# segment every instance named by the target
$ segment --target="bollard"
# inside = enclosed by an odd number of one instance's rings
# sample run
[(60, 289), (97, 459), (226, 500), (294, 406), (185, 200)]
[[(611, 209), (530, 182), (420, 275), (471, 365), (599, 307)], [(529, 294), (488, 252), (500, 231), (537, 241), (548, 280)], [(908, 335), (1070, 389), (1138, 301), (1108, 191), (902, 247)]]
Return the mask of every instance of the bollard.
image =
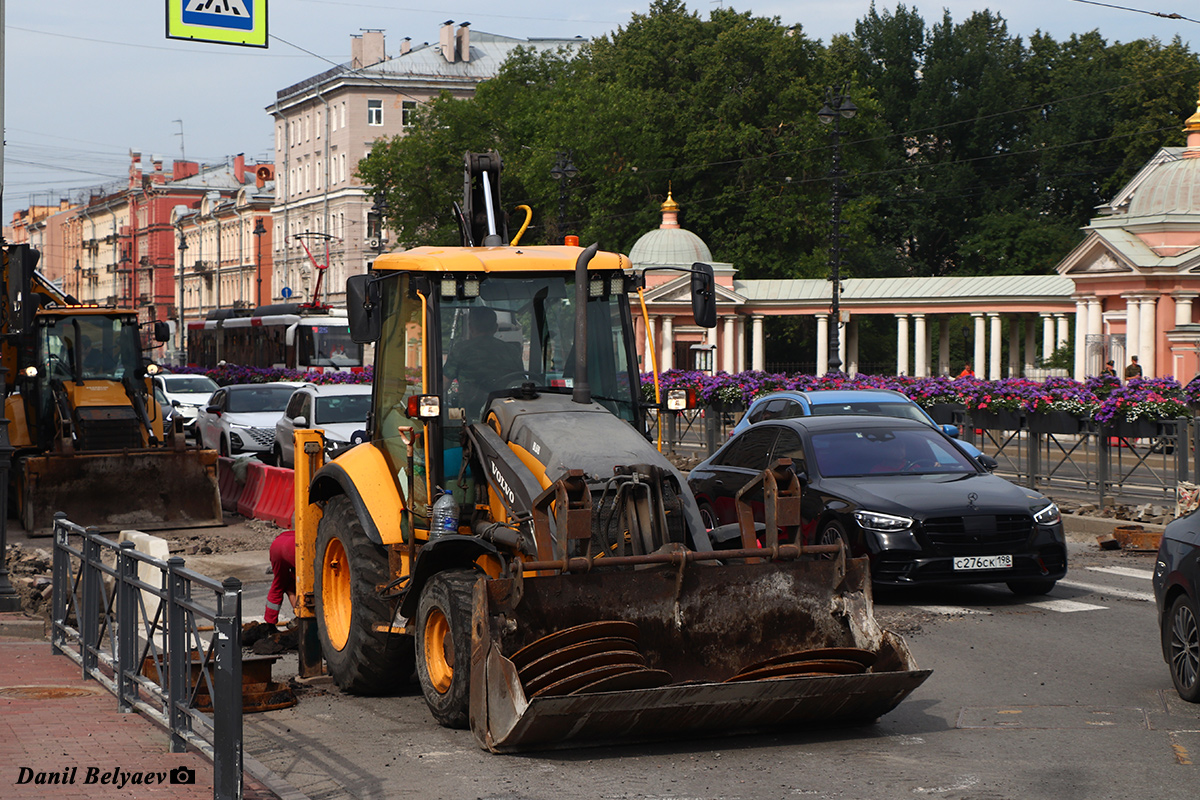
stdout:
[(221, 800), (239, 800), (242, 796), (243, 751), (242, 747), (243, 721), (241, 643), (241, 581), (231, 577), (225, 579), (218, 603), (218, 614), (214, 621), (216, 675), (213, 701), (214, 717), (214, 798)]
[(117, 578), (115, 586), (116, 613), (117, 663), (114, 671), (116, 679), (118, 706), (121, 713), (132, 713), (137, 690), (130, 673), (136, 674), (138, 670), (137, 659), (139, 637), (137, 621), (138, 591), (134, 585), (137, 575), (137, 560), (133, 557), (134, 545), (133, 541), (124, 541), (119, 546), (117, 557)]
[(70, 589), (70, 560), (67, 550), (69, 539), (65, 512), (57, 512), (54, 516), (54, 536), (55, 544), (52, 554), (52, 620), (51, 641), (52, 653), (56, 655), (64, 655), (62, 646), (65, 641), (65, 629), (68, 605), (67, 600)]
[(187, 736), (191, 731), (191, 716), (186, 710), (189, 701), (190, 687), (190, 650), (188, 643), (186, 603), (189, 599), (189, 584), (179, 572), (184, 568), (185, 560), (178, 556), (168, 558), (167, 625), (167, 645), (164, 655), (167, 662), (167, 694), (169, 706), (168, 714), (170, 731), (170, 751), (174, 753), (187, 752)]

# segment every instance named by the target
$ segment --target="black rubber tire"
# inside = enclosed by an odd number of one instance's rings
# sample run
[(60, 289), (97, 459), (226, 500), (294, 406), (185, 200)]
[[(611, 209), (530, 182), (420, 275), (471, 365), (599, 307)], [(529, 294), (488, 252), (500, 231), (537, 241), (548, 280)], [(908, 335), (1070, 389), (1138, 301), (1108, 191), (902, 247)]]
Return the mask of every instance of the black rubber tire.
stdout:
[[(847, 558), (850, 558), (849, 541), (844, 528), (841, 523), (836, 520), (828, 520), (821, 528), (816, 540), (815, 544), (828, 544), (841, 543), (846, 551)], [(836, 556), (830, 555), (822, 555), (821, 558), (832, 560)]]
[[(469, 721), (471, 633), (472, 619), (472, 591), (481, 573), (471, 570), (447, 570), (434, 576), (424, 585), (418, 605), (416, 628), (416, 672), (428, 707), (439, 724), (452, 728), (466, 728)], [(436, 649), (440, 640), (441, 650)]]
[(276, 442), (273, 447), (273, 451), (274, 465), (280, 467), (286, 467), (290, 468), (294, 465), (285, 463), (281, 446)]
[(701, 502), (699, 505), (699, 512), (707, 530), (710, 531), (719, 525), (718, 517), (712, 505), (707, 502)]
[(1168, 655), (1168, 664), (1174, 685), (1181, 698), (1191, 703), (1200, 703), (1200, 616), (1187, 596), (1181, 594), (1175, 599), (1163, 621), (1162, 634), (1164, 650)]
[(219, 440), (218, 447), (218, 452), (220, 456), (227, 457), (231, 457), (230, 448), (226, 438), (222, 435)]
[(1057, 581), (1053, 579), (1010, 581), (1006, 583), (1007, 587), (1016, 595), (1021, 596), (1040, 596), (1048, 594), (1054, 587)]
[[(414, 653), (412, 636), (384, 633), (377, 626), (390, 625), (394, 616), (394, 606), (378, 594), (377, 588), (390, 580), (387, 549), (370, 541), (348, 499), (342, 494), (328, 501), (318, 527), (314, 575), (318, 635), (329, 672), (340, 689), (355, 695), (378, 695), (394, 691), (407, 681), (413, 670)], [(326, 602), (323, 567), (328, 549), (336, 539), (345, 554), (349, 571), (350, 617), (346, 640), (340, 649), (331, 641), (327, 613), (333, 614)]]

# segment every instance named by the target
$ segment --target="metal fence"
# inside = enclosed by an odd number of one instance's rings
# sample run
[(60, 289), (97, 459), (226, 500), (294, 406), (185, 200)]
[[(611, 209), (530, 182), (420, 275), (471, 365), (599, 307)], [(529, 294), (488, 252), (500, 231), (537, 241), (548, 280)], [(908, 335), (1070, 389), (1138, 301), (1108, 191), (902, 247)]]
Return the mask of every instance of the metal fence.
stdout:
[(219, 582), (186, 568), (182, 558), (157, 559), (136, 550), (131, 540), (118, 544), (90, 529), (80, 527), (59, 514), (54, 521), (52, 650), (80, 663), (85, 678), (95, 679), (115, 694), (121, 712), (141, 712), (170, 732), (170, 752), (185, 752), (190, 744), (214, 761), (214, 800), (241, 800), (243, 792), (241, 619), (242, 586), (235, 577)]
[[(1139, 435), (1120, 429), (1108, 429), (1089, 423), (1076, 432), (1053, 432), (1041, 429), (1024, 416), (1002, 428), (972, 420), (966, 412), (954, 412), (951, 418), (938, 420), (958, 425), (962, 438), (998, 460), (997, 474), (1040, 491), (1103, 504), (1107, 500), (1129, 504), (1153, 502), (1171, 504), (1177, 503), (1179, 483), (1190, 481), (1199, 471), (1192, 463), (1192, 452), (1200, 452), (1200, 426), (1188, 419), (1159, 421)], [(662, 418), (662, 450), (668, 454), (695, 459), (706, 458), (722, 445), (742, 413), (703, 408), (674, 412), (650, 413), (651, 436), (657, 436), (657, 419)]]

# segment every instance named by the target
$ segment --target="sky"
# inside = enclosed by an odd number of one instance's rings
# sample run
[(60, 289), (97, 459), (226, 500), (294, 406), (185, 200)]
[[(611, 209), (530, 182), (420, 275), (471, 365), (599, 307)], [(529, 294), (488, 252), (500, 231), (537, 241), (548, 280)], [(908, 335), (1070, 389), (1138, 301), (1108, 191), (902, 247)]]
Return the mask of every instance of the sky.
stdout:
[[(647, 13), (650, 0), (513, 0), (509, 2), (450, 0), (433, 11), (413, 0), (269, 0), (269, 48), (258, 49), (166, 39), (165, 1), (101, 2), (94, 0), (0, 0), (4, 13), (4, 177), (2, 219), (27, 206), (53, 204), (79, 190), (126, 178), (130, 151), (213, 164), (243, 152), (248, 161), (273, 161), (273, 124), (266, 109), (279, 90), (349, 60), (350, 38), (365, 29), (383, 29), (388, 53), (394, 56), (405, 36), (417, 43), (435, 41), (443, 21), (470, 22), (473, 29), (515, 37), (598, 37), (626, 25), (634, 13)], [(1111, 43), (1155, 36), (1165, 42), (1178, 35), (1195, 50), (1200, 47), (1200, 9), (1193, 0), (1115, 0), (1110, 5), (1189, 17), (1175, 20), (1076, 0), (907, 0), (932, 25), (947, 9), (956, 23), (986, 8), (1006, 19), (1010, 34), (1026, 36), (1040, 29), (1059, 40), (1096, 29)], [(719, 5), (801, 26), (807, 36), (827, 43), (833, 35), (853, 32), (854, 23), (869, 11), (870, 0), (687, 0), (687, 8), (705, 17)], [(896, 0), (879, 0), (877, 8), (895, 10)]]

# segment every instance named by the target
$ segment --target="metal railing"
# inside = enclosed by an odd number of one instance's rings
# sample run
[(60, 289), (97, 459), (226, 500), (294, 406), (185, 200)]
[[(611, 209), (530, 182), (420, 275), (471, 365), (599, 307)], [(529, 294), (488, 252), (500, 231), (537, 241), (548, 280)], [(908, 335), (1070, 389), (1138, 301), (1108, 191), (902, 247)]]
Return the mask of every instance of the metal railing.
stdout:
[(185, 752), (189, 744), (212, 758), (214, 769), (214, 800), (241, 800), (243, 793), (241, 619), (242, 586), (235, 577), (219, 582), (186, 568), (181, 557), (159, 560), (136, 550), (132, 541), (118, 543), (69, 521), (60, 512), (54, 522), (52, 650), (81, 664), (84, 678), (95, 679), (115, 694), (121, 712), (140, 712), (170, 731), (170, 752)]

